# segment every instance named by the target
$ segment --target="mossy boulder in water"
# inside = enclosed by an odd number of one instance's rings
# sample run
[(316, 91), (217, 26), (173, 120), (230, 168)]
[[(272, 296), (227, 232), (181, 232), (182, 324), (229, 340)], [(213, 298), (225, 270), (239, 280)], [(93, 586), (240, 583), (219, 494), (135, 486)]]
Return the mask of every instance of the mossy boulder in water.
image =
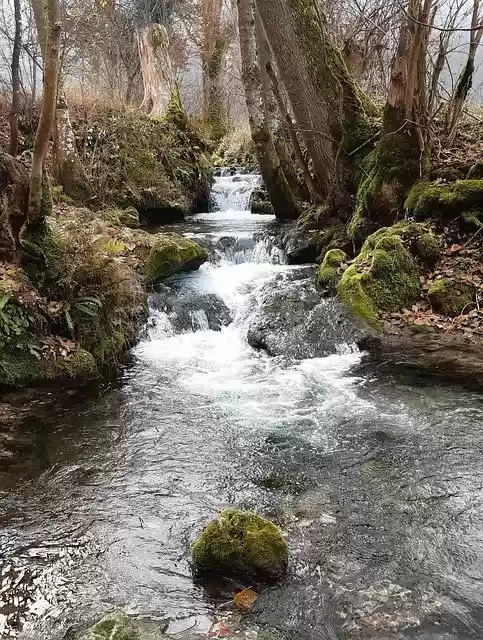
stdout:
[(428, 296), (434, 309), (448, 316), (457, 316), (463, 313), (467, 313), (475, 307), (475, 303), (476, 289), (474, 285), (454, 278), (442, 278), (432, 282), (429, 286), (428, 291)]
[(368, 237), (353, 264), (344, 272), (338, 287), (339, 298), (356, 314), (376, 329), (381, 329), (379, 311), (396, 312), (412, 304), (420, 296), (420, 267), (424, 264), (433, 263), (439, 253), (439, 246), (437, 240), (422, 224), (401, 222), (391, 227), (381, 229)]
[(198, 575), (213, 573), (225, 576), (236, 575), (266, 579), (275, 579), (283, 575), (286, 570), (288, 559), (288, 547), (280, 529), (273, 523), (254, 513), (231, 509), (224, 511), (214, 520), (207, 525), (192, 547), (192, 556), (194, 572)]
[(198, 269), (207, 260), (208, 256), (207, 252), (195, 242), (182, 236), (175, 234), (160, 234), (153, 245), (149, 254), (145, 268), (145, 273), (147, 281), (152, 284), (158, 283), (173, 274), (182, 271), (190, 271)]
[(345, 252), (339, 249), (330, 249), (325, 255), (322, 263), (319, 268), (317, 276), (317, 281), (319, 285), (330, 292), (335, 292), (337, 283), (341, 276), (343, 271), (342, 265), (346, 262), (347, 256)]

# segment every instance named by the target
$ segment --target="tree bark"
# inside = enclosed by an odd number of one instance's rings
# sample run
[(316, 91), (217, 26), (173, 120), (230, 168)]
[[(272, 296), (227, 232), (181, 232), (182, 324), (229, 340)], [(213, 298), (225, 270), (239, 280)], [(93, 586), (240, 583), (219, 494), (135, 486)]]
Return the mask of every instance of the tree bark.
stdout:
[(137, 32), (138, 47), (144, 90), (144, 95), (141, 107), (153, 116), (164, 115), (172, 97), (172, 92), (175, 87), (175, 80), (169, 50), (169, 38), (165, 27), (159, 24), (151, 24), (139, 28)]
[(20, 105), (20, 70), (19, 68), (22, 32), (21, 13), (20, 0), (14, 0), (15, 33), (14, 38), (11, 67), (12, 79), (12, 99), (9, 119), (10, 127), (9, 154), (16, 157), (18, 150), (18, 140), (19, 136), (18, 125), (18, 117)]
[(280, 164), (266, 119), (262, 110), (262, 86), (256, 51), (255, 40), (254, 18), (251, 0), (238, 0), (238, 23), (242, 64), (242, 73), (251, 132), (261, 172), (273, 207), (276, 215), (279, 219), (293, 219), (298, 217), (299, 212)]
[[(312, 161), (320, 196), (324, 198), (337, 191), (335, 166), (336, 161), (329, 121), (329, 117), (327, 105), (320, 93), (314, 86), (309, 74), (302, 50), (302, 44), (296, 35), (290, 10), (285, 0), (256, 0), (256, 5), (278, 68), (280, 78), (286, 90), (298, 129)], [(318, 48), (319, 54), (323, 53)]]
[(298, 180), (295, 165), (287, 145), (287, 135), (283, 112), (279, 112), (278, 105), (273, 92), (271, 80), (268, 73), (268, 69), (271, 65), (271, 53), (264, 30), (259, 18), (255, 17), (255, 36), (258, 62), (260, 71), (262, 90), (262, 105), (268, 128), (274, 144), (281, 168), (293, 195), (303, 200), (308, 200), (308, 190), (301, 185)]
[(43, 41), (43, 29), (47, 29), (44, 49), (44, 79), (42, 107), (34, 145), (30, 182), (28, 221), (29, 224), (42, 217), (42, 186), (43, 170), (54, 122), (59, 70), (59, 53), (61, 29), (59, 0), (46, 0), (45, 9), (42, 0), (32, 0), (36, 22), (38, 17), (37, 29), (39, 37), (39, 41)]
[(201, 10), (202, 36), (202, 46), (203, 96), (203, 106), (205, 119), (209, 126), (211, 137), (215, 140), (219, 140), (226, 132), (223, 92), (221, 83), (224, 60), (228, 46), (228, 40), (222, 29), (221, 16), (223, 5), (223, 0), (202, 0)]
[(72, 186), (76, 187), (78, 182), (82, 180), (84, 173), (83, 168), (78, 153), (75, 140), (75, 135), (72, 126), (67, 103), (65, 95), (63, 91), (59, 89), (56, 104), (55, 132), (54, 139), (54, 168), (58, 182), (64, 187), (68, 186)]

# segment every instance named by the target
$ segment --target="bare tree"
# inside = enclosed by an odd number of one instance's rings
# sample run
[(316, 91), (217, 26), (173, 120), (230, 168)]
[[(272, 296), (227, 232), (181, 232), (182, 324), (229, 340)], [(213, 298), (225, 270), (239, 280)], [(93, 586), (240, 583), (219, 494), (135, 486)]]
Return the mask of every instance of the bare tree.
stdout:
[(42, 0), (32, 0), (36, 22), (39, 40), (42, 44), (44, 64), (44, 86), (41, 112), (34, 145), (30, 181), (28, 224), (31, 224), (42, 217), (42, 187), (44, 164), (54, 123), (59, 69), (61, 25), (60, 20), (60, 9), (58, 0), (46, 0), (45, 7)]
[(22, 30), (20, 0), (14, 0), (15, 33), (14, 38), (11, 69), (12, 77), (12, 95), (10, 115), (9, 119), (10, 129), (9, 154), (13, 156), (17, 155), (19, 134), (18, 127), (18, 117), (20, 106), (20, 61)]

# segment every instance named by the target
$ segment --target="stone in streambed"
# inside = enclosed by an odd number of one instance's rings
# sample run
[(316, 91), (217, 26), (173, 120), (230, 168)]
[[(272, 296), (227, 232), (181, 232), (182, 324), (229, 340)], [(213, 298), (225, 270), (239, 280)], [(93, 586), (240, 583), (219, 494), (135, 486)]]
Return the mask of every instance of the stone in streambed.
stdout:
[(430, 283), (428, 290), (428, 297), (433, 308), (437, 311), (452, 317), (469, 312), (475, 308), (476, 304), (476, 288), (473, 284), (454, 278), (441, 278)]
[(192, 271), (198, 269), (208, 258), (207, 252), (194, 241), (177, 234), (160, 234), (151, 249), (145, 267), (145, 273), (147, 281), (151, 284), (156, 284), (177, 272), (186, 271)]
[(254, 513), (231, 509), (224, 511), (214, 520), (207, 525), (193, 545), (192, 550), (193, 570), (196, 575), (215, 574), (222, 576), (239, 576), (273, 580), (283, 575), (286, 571), (288, 559), (288, 547), (280, 529), (273, 523)]

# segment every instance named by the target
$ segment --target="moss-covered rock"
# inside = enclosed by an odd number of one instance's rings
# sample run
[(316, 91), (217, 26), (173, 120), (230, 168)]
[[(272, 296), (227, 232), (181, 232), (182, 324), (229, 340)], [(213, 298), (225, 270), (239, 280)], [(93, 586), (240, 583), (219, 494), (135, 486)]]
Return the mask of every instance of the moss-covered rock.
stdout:
[(288, 559), (288, 549), (287, 544), (280, 530), (276, 525), (254, 513), (246, 512), (235, 509), (229, 509), (222, 512), (219, 517), (208, 524), (193, 545), (192, 550), (193, 567), (196, 574), (213, 573), (225, 576), (234, 575), (272, 579), (279, 577), (286, 571)]
[(156, 237), (156, 240), (150, 251), (145, 267), (145, 272), (146, 280), (151, 284), (155, 284), (175, 273), (182, 271), (189, 271), (198, 269), (208, 258), (207, 252), (195, 242), (182, 236), (175, 234), (161, 234)]
[(441, 278), (430, 283), (428, 290), (428, 297), (433, 308), (437, 311), (449, 316), (457, 316), (463, 313), (467, 313), (475, 308), (476, 287), (474, 285), (455, 278)]
[(445, 184), (437, 182), (420, 181), (414, 185), (409, 193), (405, 203), (406, 212), (418, 220), (429, 219), (433, 218), (444, 222), (454, 219), (458, 219), (460, 224), (472, 226), (478, 228), (483, 225), (483, 180), (459, 180), (453, 183)]
[(342, 266), (347, 260), (347, 256), (345, 252), (339, 249), (331, 249), (325, 253), (324, 259), (318, 270), (317, 277), (317, 281), (320, 286), (327, 290), (335, 292), (338, 281), (339, 281), (343, 271)]
[(338, 293), (341, 300), (370, 325), (377, 329), (381, 328), (379, 311), (395, 312), (413, 303), (420, 296), (420, 270), (423, 263), (432, 262), (436, 259), (439, 250), (437, 241), (427, 228), (420, 224), (402, 222), (388, 228), (383, 228), (368, 237), (354, 263), (344, 272), (338, 287)]
[(258, 188), (253, 191), (250, 197), (249, 208), (252, 214), (275, 215), (273, 207), (268, 196), (268, 194), (265, 188)]
[(139, 632), (132, 620), (127, 615), (120, 611), (115, 611), (105, 615), (102, 619), (85, 632), (78, 636), (78, 640), (140, 640)]

